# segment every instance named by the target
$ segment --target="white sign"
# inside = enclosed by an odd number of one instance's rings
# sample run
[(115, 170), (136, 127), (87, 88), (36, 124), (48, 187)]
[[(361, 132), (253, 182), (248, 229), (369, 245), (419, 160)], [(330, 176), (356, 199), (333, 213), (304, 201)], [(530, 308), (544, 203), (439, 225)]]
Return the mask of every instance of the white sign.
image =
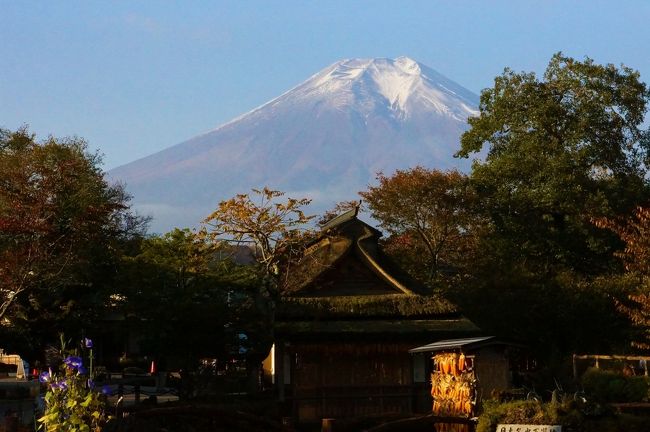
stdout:
[(532, 425), (510, 424), (499, 424), (497, 427), (496, 432), (561, 432), (563, 426), (559, 425)]

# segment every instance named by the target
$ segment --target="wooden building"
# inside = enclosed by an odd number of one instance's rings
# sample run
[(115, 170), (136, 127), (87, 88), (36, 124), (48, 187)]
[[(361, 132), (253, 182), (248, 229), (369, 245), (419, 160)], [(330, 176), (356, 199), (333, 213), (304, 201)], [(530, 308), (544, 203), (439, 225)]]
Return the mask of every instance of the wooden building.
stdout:
[(382, 254), (378, 242), (382, 233), (357, 218), (357, 211), (353, 210), (337, 217), (322, 228), (320, 235), (306, 250), (301, 260), (283, 276), (283, 297), (276, 310), (275, 344), (264, 366), (274, 383), (287, 411), (298, 422), (318, 421), (325, 417), (346, 418), (378, 414), (418, 412), (431, 412), (431, 403), (429, 381), (424, 363), (413, 363), (408, 350), (431, 340), (473, 336), (480, 330), (461, 314), (453, 304), (437, 296), (428, 295), (425, 289), (408, 278)]
[[(425, 362), (427, 370), (431, 377), (434, 413), (463, 416), (475, 414), (474, 406), (484, 398), (490, 398), (500, 393), (509, 392), (513, 389), (522, 385), (522, 376), (534, 367), (523, 345), (502, 341), (493, 336), (483, 336), (466, 338), (442, 340), (409, 350), (417, 361)], [(471, 394), (467, 395), (454, 391), (454, 386), (460, 386), (468, 379), (471, 383)], [(453, 385), (443, 378), (448, 374), (453, 375)], [(464, 406), (470, 398), (473, 406)], [(459, 362), (465, 366), (458, 366)], [(457, 404), (459, 409), (455, 409)]]

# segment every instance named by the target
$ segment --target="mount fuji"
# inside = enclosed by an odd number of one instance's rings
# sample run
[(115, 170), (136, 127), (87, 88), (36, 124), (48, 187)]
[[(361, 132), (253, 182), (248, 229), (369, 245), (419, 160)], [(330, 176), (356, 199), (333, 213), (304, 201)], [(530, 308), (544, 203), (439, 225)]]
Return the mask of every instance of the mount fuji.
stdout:
[(380, 171), (388, 175), (394, 171), (419, 165), (441, 169), (456, 168), (467, 170), (470, 162), (452, 158), (459, 147), (459, 137), (467, 128), (467, 117), (477, 115), (478, 96), (430, 68), (407, 57), (393, 59), (348, 59), (336, 62), (275, 99), (213, 130), (151, 155), (111, 170), (108, 174), (110, 180), (124, 182), (133, 199), (134, 208), (140, 213), (154, 216), (152, 231), (163, 232), (175, 227), (195, 226), (216, 207), (219, 201), (265, 186), (284, 191), (293, 198), (309, 197), (314, 200), (307, 213), (322, 212), (338, 201), (358, 199), (357, 191), (365, 189)]

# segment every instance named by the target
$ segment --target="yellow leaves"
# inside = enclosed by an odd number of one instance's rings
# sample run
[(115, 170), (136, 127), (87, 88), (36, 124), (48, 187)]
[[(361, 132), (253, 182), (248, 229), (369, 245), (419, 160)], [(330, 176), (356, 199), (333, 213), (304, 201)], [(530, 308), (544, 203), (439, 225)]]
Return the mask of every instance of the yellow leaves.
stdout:
[(84, 401), (80, 404), (82, 407), (87, 408), (93, 401), (93, 394), (91, 393), (89, 393), (86, 397)]
[(267, 274), (275, 274), (274, 270), (300, 231), (304, 230), (304, 226), (314, 216), (306, 216), (301, 208), (309, 204), (311, 200), (304, 198), (287, 198), (285, 202), (277, 200), (284, 196), (283, 192), (264, 187), (263, 189), (252, 189), (252, 194), (239, 194), (228, 200), (220, 202), (217, 209), (202, 221), (206, 225), (202, 230), (203, 235), (213, 241), (218, 240), (239, 243), (247, 243), (255, 245), (259, 252), (257, 259), (259, 263), (263, 265)]

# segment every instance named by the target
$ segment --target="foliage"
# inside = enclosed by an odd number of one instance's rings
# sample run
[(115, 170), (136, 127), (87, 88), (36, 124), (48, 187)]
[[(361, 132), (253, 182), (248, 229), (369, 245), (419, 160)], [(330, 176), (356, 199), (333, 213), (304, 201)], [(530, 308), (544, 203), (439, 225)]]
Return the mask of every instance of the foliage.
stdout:
[(559, 419), (556, 412), (549, 410), (550, 405), (535, 401), (517, 401), (500, 404), (494, 401), (484, 401), (483, 406), (483, 412), (479, 417), (479, 421), (476, 432), (492, 432), (496, 430), (496, 426), (500, 423), (513, 424), (558, 424)]
[[(62, 336), (62, 345), (61, 354), (65, 357), (59, 373), (43, 372), (40, 376), (40, 381), (47, 384), (48, 389), (44, 397), (45, 403), (45, 410), (42, 417), (38, 420), (46, 432), (100, 432), (108, 419), (105, 413), (105, 401), (101, 393), (95, 390), (92, 373), (92, 367), (89, 375), (83, 364), (82, 358), (77, 356), (75, 351), (66, 351)], [(89, 348), (90, 359), (92, 366), (92, 342), (87, 338), (83, 346)]]
[(261, 274), (268, 279), (264, 286), (272, 297), (277, 296), (277, 287), (270, 283), (270, 279), (278, 278), (280, 263), (291, 258), (295, 250), (302, 241), (304, 226), (314, 216), (306, 216), (301, 208), (309, 204), (311, 200), (304, 198), (300, 199), (288, 198), (286, 202), (277, 202), (285, 193), (265, 188), (261, 190), (253, 189), (254, 197), (247, 194), (240, 194), (229, 200), (220, 202), (217, 210), (210, 214), (203, 222), (207, 226), (203, 234), (212, 240), (233, 242), (237, 244), (246, 244), (254, 246), (256, 253), (256, 259), (261, 269)]
[(648, 378), (644, 376), (626, 376), (622, 373), (594, 368), (589, 368), (582, 377), (581, 381), (586, 393), (601, 402), (619, 402), (617, 403), (647, 401), (649, 396), (650, 382)]
[(255, 280), (245, 269), (229, 261), (230, 251), (187, 229), (176, 229), (161, 236), (153, 236), (142, 240), (137, 255), (124, 257), (120, 274), (119, 289), (113, 295), (113, 306), (127, 317), (142, 335), (141, 348), (158, 359), (167, 358), (182, 362), (181, 366), (186, 368), (201, 357), (220, 357), (226, 354), (226, 344), (237, 335), (228, 334), (227, 327), (240, 321), (237, 317), (250, 317), (252, 308), (246, 292)]
[(585, 405), (567, 398), (567, 401), (545, 403), (534, 401), (518, 401), (501, 403), (491, 400), (483, 402), (483, 411), (479, 417), (476, 432), (494, 432), (499, 424), (539, 424), (562, 425), (564, 430), (573, 430), (587, 432), (644, 432), (647, 428), (648, 417), (614, 414), (612, 411), (600, 406), (589, 403)]
[(508, 69), (494, 80), (494, 87), (482, 91), (479, 116), (468, 119), (471, 129), (462, 135), (459, 155), (465, 157), (487, 146), (486, 162), (474, 162), (471, 178), (493, 227), (495, 238), (506, 243), (505, 248), (489, 251), (511, 254), (509, 258), (524, 263), (535, 272), (548, 272), (559, 266), (590, 274), (606, 271), (612, 266), (611, 252), (619, 246), (606, 231), (594, 227), (589, 218), (626, 214), (649, 196), (646, 166), (650, 142), (648, 131), (641, 129), (650, 93), (637, 72), (623, 66), (619, 69), (613, 65), (599, 66), (590, 59), (580, 62), (559, 53), (553, 56), (541, 80), (532, 73), (515, 73)]
[(637, 73), (623, 66), (598, 65), (588, 58), (581, 62), (557, 53), (551, 60), (542, 78), (530, 73), (516, 73), (508, 69), (494, 80), (494, 86), (482, 92), (479, 116), (468, 119), (471, 129), (462, 135), (459, 156), (466, 157), (486, 147), (486, 159), (474, 163), (470, 181), (475, 189), (487, 226), (480, 234), (474, 261), (460, 290), (448, 292), (465, 313), (486, 332), (532, 341), (541, 361), (561, 363), (561, 357), (573, 351), (600, 352), (612, 350), (627, 339), (629, 326), (615, 306), (615, 299), (625, 299), (630, 290), (629, 279), (617, 278), (623, 268), (614, 255), (623, 245), (613, 232), (594, 225), (593, 219), (626, 215), (650, 197), (646, 165), (649, 154), (649, 136), (642, 123), (650, 94)]
[(473, 210), (475, 203), (475, 196), (466, 177), (458, 171), (442, 171), (420, 167), (416, 167), (408, 170), (397, 170), (392, 176), (388, 177), (381, 173), (377, 177), (379, 186), (369, 186), (367, 191), (359, 192), (367, 204), (374, 218), (378, 220), (381, 226), (392, 235), (385, 250), (399, 262), (405, 259), (414, 265), (411, 272), (423, 282), (431, 283), (436, 281), (441, 277), (444, 268), (462, 267), (471, 253), (475, 240), (475, 229), (479, 222)]
[(615, 309), (613, 298), (625, 298), (635, 282), (623, 277), (619, 278), (603, 277), (587, 280), (571, 272), (566, 272), (543, 279), (534, 275), (525, 276), (508, 268), (500, 268), (494, 265), (491, 275), (486, 268), (484, 279), (469, 283), (456, 289), (450, 289), (445, 294), (453, 302), (457, 304), (460, 310), (487, 334), (494, 334), (513, 339), (528, 345), (535, 358), (549, 367), (556, 368), (555, 374), (569, 373), (563, 362), (563, 357), (575, 352), (597, 352), (604, 353), (626, 349), (630, 329), (626, 318)]
[(630, 218), (622, 223), (613, 219), (601, 218), (594, 221), (597, 226), (610, 229), (620, 237), (625, 243), (625, 248), (616, 254), (623, 260), (625, 268), (629, 275), (637, 279), (636, 289), (625, 298), (618, 301), (618, 307), (631, 321), (639, 332), (632, 342), (632, 346), (643, 349), (650, 349), (650, 208), (638, 207)]
[(0, 318), (15, 327), (25, 324), (34, 332), (41, 321), (46, 330), (55, 321), (59, 327), (66, 320), (77, 324), (91, 321), (104, 299), (102, 290), (109, 285), (118, 258), (121, 243), (143, 232), (146, 221), (128, 211), (128, 197), (121, 186), (111, 186), (104, 179), (98, 155), (89, 153), (85, 142), (80, 139), (57, 139), (51, 137), (39, 144), (33, 136), (24, 128), (14, 132), (0, 129)]

